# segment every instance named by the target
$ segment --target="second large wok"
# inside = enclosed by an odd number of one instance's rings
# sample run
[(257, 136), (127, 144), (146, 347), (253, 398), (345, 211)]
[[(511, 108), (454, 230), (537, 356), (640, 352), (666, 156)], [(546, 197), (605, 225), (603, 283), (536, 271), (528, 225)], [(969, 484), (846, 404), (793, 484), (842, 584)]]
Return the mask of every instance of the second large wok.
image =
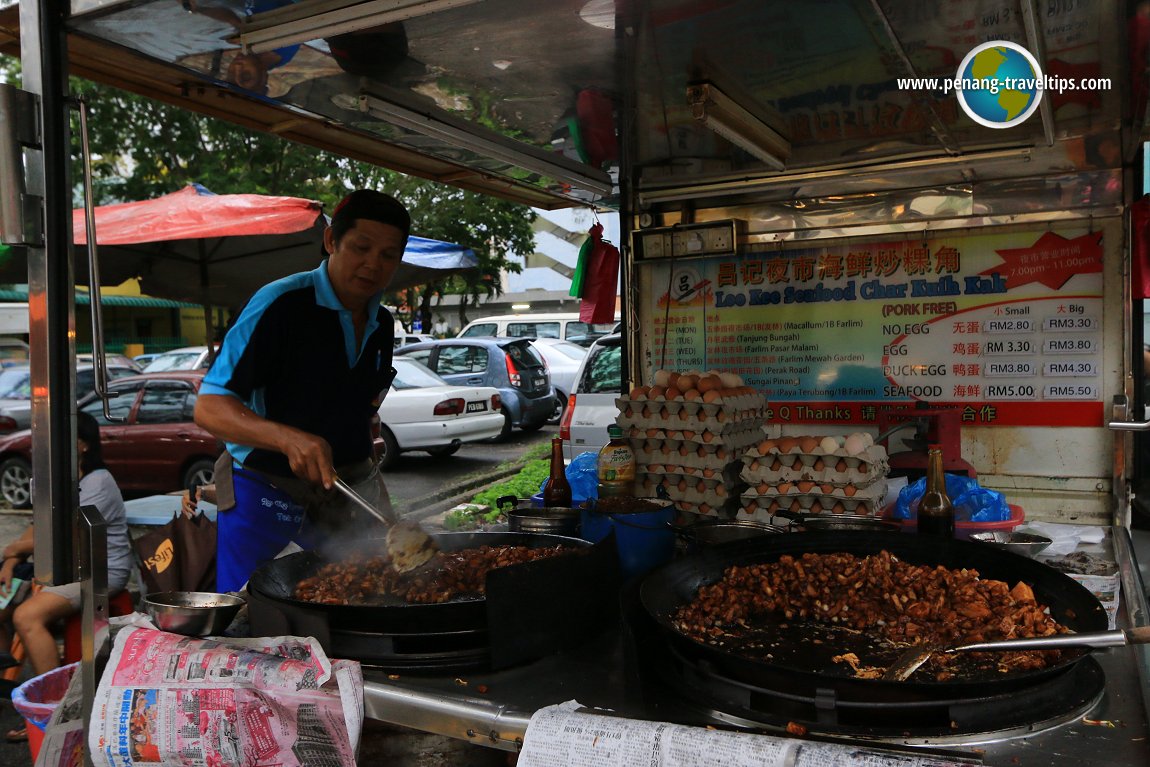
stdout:
[(680, 633), (671, 619), (677, 609), (694, 598), (700, 586), (717, 582), (729, 566), (774, 562), (786, 554), (846, 552), (860, 557), (886, 550), (906, 563), (976, 569), (982, 578), (1000, 580), (1012, 585), (1022, 580), (1031, 586), (1038, 601), (1048, 606), (1054, 619), (1077, 632), (1106, 630), (1108, 623), (1102, 606), (1090, 592), (1069, 577), (1038, 562), (989, 547), (962, 541), (938, 541), (907, 534), (853, 532), (849, 533), (809, 533), (769, 536), (726, 545), (671, 563), (648, 576), (641, 585), (640, 598), (644, 609), (680, 654), (707, 662), (722, 674), (756, 686), (811, 691), (832, 687), (841, 695), (934, 699), (941, 695), (961, 695), (984, 690), (988, 685), (1001, 690), (1021, 687), (1073, 665), (1087, 652), (1067, 650), (1056, 664), (1043, 670), (990, 675), (976, 680), (937, 682), (923, 676), (900, 682), (853, 678), (845, 666), (830, 663), (832, 655), (851, 650), (846, 632), (827, 633), (806, 623), (780, 621), (777, 629), (785, 660), (768, 657), (750, 657), (745, 653), (696, 641)]

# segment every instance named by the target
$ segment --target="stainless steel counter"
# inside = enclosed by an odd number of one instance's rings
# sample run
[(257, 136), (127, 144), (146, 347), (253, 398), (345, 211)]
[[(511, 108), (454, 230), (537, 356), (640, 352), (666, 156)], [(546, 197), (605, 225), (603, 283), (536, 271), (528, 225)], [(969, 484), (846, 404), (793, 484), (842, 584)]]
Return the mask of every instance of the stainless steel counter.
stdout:
[[(708, 717), (673, 700), (648, 700), (641, 704), (627, 703), (622, 645), (618, 632), (610, 631), (576, 651), (505, 671), (450, 677), (393, 676), (365, 668), (365, 708), (369, 718), (508, 751), (518, 750), (532, 714), (542, 707), (571, 700), (634, 718), (704, 725), (736, 725), (717, 716)], [(1024, 730), (987, 739), (964, 737), (960, 741), (911, 739), (868, 743), (873, 747), (902, 748), (906, 746), (938, 748), (983, 760), (984, 764), (1011, 767), (1022, 764), (1082, 767), (1124, 765), (1150, 765), (1150, 646), (1114, 648), (1094, 652), (1106, 675), (1106, 690), (1091, 712), (1083, 719), (1064, 724), (1036, 722)], [(1120, 626), (1150, 625), (1146, 594), (1128, 532), (1119, 528), (1110, 535), (1123, 580)]]

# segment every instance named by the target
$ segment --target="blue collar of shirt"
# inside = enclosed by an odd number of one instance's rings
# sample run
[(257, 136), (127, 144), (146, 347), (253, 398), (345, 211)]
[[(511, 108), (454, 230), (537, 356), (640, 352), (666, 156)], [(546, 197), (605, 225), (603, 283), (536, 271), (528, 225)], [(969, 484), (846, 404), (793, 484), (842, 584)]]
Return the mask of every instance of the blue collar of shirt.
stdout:
[[(369, 338), (379, 328), (378, 315), (378, 307), (382, 298), (382, 291), (371, 298), (368, 303), (369, 310), (362, 340), (358, 349), (355, 343), (355, 334), (351, 311), (343, 306), (334, 289), (328, 273), (328, 259), (325, 260), (311, 273), (315, 290), (317, 305), (339, 312), (341, 327), (343, 332), (349, 367), (355, 366)], [(370, 311), (373, 306), (377, 311)]]

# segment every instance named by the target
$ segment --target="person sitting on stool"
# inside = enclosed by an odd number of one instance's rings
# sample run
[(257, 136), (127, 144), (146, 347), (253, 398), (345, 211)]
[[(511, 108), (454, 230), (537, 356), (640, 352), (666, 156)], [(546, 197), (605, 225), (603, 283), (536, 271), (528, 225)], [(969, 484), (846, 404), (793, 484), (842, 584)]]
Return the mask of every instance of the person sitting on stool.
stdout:
[[(121, 492), (103, 461), (98, 422), (89, 414), (81, 411), (77, 416), (79, 480), (79, 502), (81, 506), (95, 506), (107, 524), (107, 582), (109, 596), (126, 588), (132, 565), (132, 552), (127, 526), (127, 516)], [(81, 584), (77, 582), (42, 588), (15, 607), (0, 611), (0, 620), (5, 626), (10, 619), (20, 638), (35, 675), (41, 675), (59, 666), (61, 661), (52, 628), (54, 624), (79, 612), (81, 608)], [(17, 566), (27, 561), (33, 553), (33, 527), (29, 526), (25, 533), (3, 549), (4, 562), (0, 567), (0, 589), (7, 590)], [(8, 732), (8, 740), (14, 742), (27, 739), (26, 727)], [(17, 663), (9, 654), (10, 665)], [(0, 640), (9, 638), (6, 630)], [(0, 647), (7, 654), (11, 647)]]

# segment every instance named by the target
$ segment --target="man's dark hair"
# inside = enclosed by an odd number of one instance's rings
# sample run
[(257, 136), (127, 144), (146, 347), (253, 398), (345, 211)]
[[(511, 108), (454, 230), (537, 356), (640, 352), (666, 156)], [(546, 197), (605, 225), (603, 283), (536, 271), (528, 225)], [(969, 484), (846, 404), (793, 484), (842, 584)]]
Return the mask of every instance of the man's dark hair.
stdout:
[(406, 237), (410, 234), (411, 218), (407, 210), (399, 201), (387, 194), (373, 190), (363, 189), (353, 192), (344, 198), (336, 207), (333, 213), (331, 223), (334, 239), (337, 243), (355, 224), (355, 219), (368, 219), (393, 226), (401, 230)]

